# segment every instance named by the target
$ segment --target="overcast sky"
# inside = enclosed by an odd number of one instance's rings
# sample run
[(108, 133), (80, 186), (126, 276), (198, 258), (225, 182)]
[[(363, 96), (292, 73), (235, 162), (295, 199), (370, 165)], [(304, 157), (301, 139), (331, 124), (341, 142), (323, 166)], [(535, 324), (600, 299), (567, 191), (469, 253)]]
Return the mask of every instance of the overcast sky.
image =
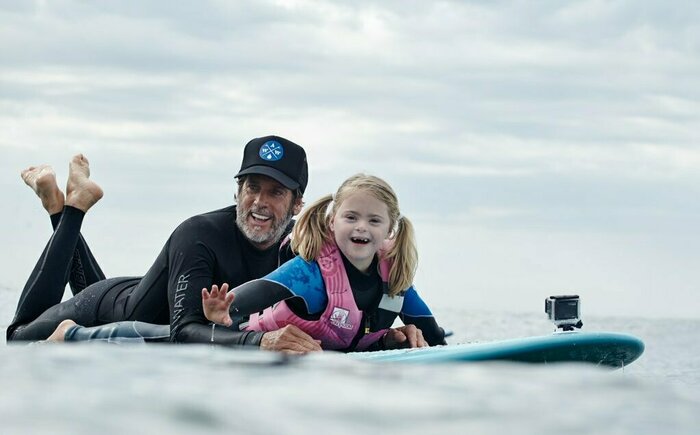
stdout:
[(583, 314), (665, 317), (700, 317), (700, 143), (700, 9), (696, 1), (387, 1), (383, 2), (299, 1), (0, 1), (0, 181), (4, 211), (0, 217), (2, 291), (18, 294), (51, 231), (37, 199), (18, 177), (21, 169), (32, 164), (51, 163), (63, 185), (70, 156), (83, 151), (92, 162), (93, 176), (107, 194), (85, 220), (84, 233), (109, 276), (144, 274), (174, 227), (185, 217), (231, 204), (243, 146), (250, 138), (277, 133), (306, 147), (311, 168), (307, 202), (335, 189), (344, 178), (360, 170), (382, 176), (398, 190), (404, 213), (416, 223), (421, 261), (416, 286), (435, 311), (458, 305), (473, 310), (542, 311), (545, 296), (575, 292), (583, 297)]

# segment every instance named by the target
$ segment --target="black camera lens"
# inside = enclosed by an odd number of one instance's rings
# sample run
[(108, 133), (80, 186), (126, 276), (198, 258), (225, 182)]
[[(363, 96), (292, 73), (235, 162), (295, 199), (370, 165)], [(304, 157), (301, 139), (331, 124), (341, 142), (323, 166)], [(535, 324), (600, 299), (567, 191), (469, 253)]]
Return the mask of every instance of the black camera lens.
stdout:
[(563, 320), (574, 319), (578, 318), (578, 300), (561, 300), (556, 302), (555, 320)]

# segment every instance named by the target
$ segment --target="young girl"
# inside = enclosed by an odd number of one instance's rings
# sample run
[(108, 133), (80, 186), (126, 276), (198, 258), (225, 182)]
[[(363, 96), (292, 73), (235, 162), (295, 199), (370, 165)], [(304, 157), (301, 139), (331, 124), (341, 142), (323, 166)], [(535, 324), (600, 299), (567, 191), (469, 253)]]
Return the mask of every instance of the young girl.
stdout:
[[(418, 339), (410, 345), (432, 345), (445, 344), (443, 329), (438, 326), (432, 314), (412, 285), (417, 263), (417, 252), (412, 225), (408, 219), (400, 214), (397, 196), (391, 187), (379, 177), (357, 174), (346, 180), (334, 196), (328, 195), (318, 200), (302, 213), (293, 230), (291, 247), (299, 255), (263, 278), (246, 283), (226, 294), (227, 285), (202, 291), (204, 313), (210, 321), (230, 326), (237, 320), (239, 329), (270, 331), (292, 324), (321, 342), (322, 348), (347, 351), (384, 349), (409, 344), (396, 336), (413, 331), (418, 332)], [(390, 329), (397, 316), (407, 325), (414, 325), (419, 331), (409, 328)]]

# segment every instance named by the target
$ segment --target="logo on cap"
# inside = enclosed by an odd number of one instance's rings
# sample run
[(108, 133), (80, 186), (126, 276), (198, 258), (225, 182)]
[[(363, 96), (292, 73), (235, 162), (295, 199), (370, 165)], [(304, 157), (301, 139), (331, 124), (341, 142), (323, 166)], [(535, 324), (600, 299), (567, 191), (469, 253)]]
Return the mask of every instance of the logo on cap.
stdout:
[(284, 149), (280, 143), (270, 140), (272, 141), (268, 141), (262, 145), (259, 151), (259, 155), (263, 160), (270, 161), (277, 161), (281, 159), (284, 155)]

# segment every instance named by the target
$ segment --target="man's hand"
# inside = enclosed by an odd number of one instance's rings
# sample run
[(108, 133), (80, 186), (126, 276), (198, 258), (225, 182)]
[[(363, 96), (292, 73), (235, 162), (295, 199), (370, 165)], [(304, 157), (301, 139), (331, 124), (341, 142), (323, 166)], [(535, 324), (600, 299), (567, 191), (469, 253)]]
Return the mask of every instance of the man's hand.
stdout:
[(205, 316), (209, 321), (227, 326), (231, 326), (232, 322), (229, 312), (229, 308), (234, 299), (234, 295), (232, 291), (228, 292), (229, 285), (225, 282), (220, 289), (217, 285), (213, 285), (210, 293), (206, 288), (202, 288), (202, 303)]
[(421, 347), (428, 347), (428, 344), (423, 337), (422, 331), (414, 325), (407, 325), (397, 328), (392, 328), (383, 336), (383, 342), (386, 349), (410, 348)]
[(302, 354), (322, 350), (319, 340), (315, 340), (310, 336), (294, 325), (288, 325), (278, 330), (264, 333), (260, 346), (261, 349), (279, 351), (291, 354)]

